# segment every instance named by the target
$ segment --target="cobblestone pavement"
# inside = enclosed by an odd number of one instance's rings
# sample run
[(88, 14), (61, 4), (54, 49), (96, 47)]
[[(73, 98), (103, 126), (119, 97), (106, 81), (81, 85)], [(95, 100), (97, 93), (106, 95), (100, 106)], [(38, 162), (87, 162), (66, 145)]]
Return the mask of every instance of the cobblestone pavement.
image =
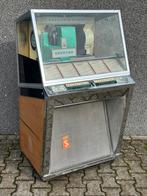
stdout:
[(15, 196), (57, 196), (147, 196), (147, 137), (124, 137), (121, 150), (122, 154), (118, 158), (113, 161), (92, 167), (69, 174), (68, 175), (59, 177), (48, 182), (42, 182), (38, 176), (32, 168), (29, 163), (20, 151), (18, 139), (15, 135), (0, 135), (0, 196), (6, 196), (10, 195)]

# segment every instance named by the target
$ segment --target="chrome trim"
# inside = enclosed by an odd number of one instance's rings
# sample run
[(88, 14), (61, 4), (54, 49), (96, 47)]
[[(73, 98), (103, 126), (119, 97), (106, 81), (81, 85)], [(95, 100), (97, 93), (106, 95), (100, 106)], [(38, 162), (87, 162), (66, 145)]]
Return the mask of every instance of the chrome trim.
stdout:
[(70, 104), (67, 104), (53, 107), (56, 109), (59, 108), (68, 107), (76, 105), (78, 105), (90, 103), (97, 102), (97, 100), (94, 100), (90, 101), (84, 101)]
[(21, 83), (20, 82), (19, 87), (26, 88), (40, 89), (43, 89), (43, 85), (42, 84), (30, 83)]
[(114, 154), (112, 155), (110, 155), (103, 157), (97, 159), (86, 163), (82, 163), (77, 166), (77, 165), (68, 169), (67, 169), (50, 174), (52, 173), (50, 173), (43, 175), (43, 179), (45, 180), (47, 178), (53, 178), (57, 176), (66, 174), (70, 172), (76, 171), (80, 169), (83, 169), (90, 166), (101, 163), (115, 159), (116, 155)]
[(122, 20), (121, 13), (120, 9), (118, 13), (119, 17), (120, 27), (122, 40), (123, 44), (124, 52), (126, 63), (127, 69), (130, 75), (130, 71), (128, 58), (126, 44), (124, 33), (123, 25)]
[(35, 16), (34, 12), (31, 10), (32, 25), (33, 27), (35, 38), (36, 42), (37, 50), (36, 50), (38, 55), (40, 68), (41, 76), (43, 85), (45, 82), (45, 76), (44, 72), (43, 63), (42, 57), (41, 50), (39, 42), (39, 36), (38, 38), (37, 28)]
[(18, 52), (18, 37), (17, 26), (18, 22), (15, 23), (16, 35), (16, 57), (17, 71), (17, 83), (19, 87), (20, 82), (19, 69), (19, 65)]
[(108, 139), (110, 152), (111, 155), (114, 154), (113, 149), (112, 139), (111, 136), (109, 122), (108, 117), (107, 108), (105, 100), (101, 101), (103, 102), (103, 105), (105, 117), (106, 127)]
[(116, 72), (112, 73), (104, 74), (95, 75), (83, 76), (68, 78), (64, 79), (52, 80), (45, 82), (44, 86), (50, 86), (62, 84), (66, 84), (70, 83), (79, 82), (90, 81), (100, 79), (115, 77), (128, 76), (131, 74), (127, 71), (123, 71), (125, 72), (121, 72), (121, 74), (119, 74)]
[(121, 10), (84, 10), (80, 9), (82, 10), (78, 9), (76, 10), (70, 9), (31, 9), (31, 11), (33, 11), (35, 13), (62, 13), (60, 14), (67, 13), (117, 13)]

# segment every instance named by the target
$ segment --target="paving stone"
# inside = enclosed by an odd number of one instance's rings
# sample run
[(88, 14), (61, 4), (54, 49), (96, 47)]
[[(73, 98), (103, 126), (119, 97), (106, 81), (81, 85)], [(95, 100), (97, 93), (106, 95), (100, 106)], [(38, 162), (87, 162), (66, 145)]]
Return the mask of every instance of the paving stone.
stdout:
[(140, 157), (141, 161), (142, 168), (143, 167), (147, 167), (147, 154), (139, 154), (138, 156)]
[(34, 196), (48, 196), (48, 195), (51, 190), (49, 189), (45, 189), (47, 188), (39, 189), (41, 188), (38, 189), (34, 188), (36, 189), (32, 189), (32, 191), (34, 194)]
[(19, 172), (18, 167), (19, 161), (6, 161), (6, 163), (5, 161), (6, 165), (5, 169), (1, 172), (4, 173), (11, 173), (9, 174), (13, 173), (11, 174), (16, 173), (18, 174)]
[(141, 161), (127, 161), (128, 164), (130, 168), (129, 171), (131, 173), (144, 173), (146, 172), (142, 169), (141, 165)]
[(0, 167), (4, 167), (5, 165), (4, 160), (4, 156), (2, 155), (0, 155)]
[(5, 189), (0, 189), (0, 196), (11, 196), (11, 192), (12, 193), (16, 190), (14, 189), (7, 189), (3, 188)]
[(20, 173), (20, 174), (17, 178), (17, 180), (34, 180), (33, 173), (33, 168), (31, 167), (19, 167)]
[(124, 141), (123, 139), (121, 147), (121, 151), (124, 153), (128, 152), (131, 153), (135, 153), (136, 151), (135, 147), (134, 147), (130, 141)]
[(10, 145), (9, 150), (19, 150), (20, 149), (20, 145), (19, 141), (15, 140), (13, 140), (12, 143), (12, 145)]
[(67, 186), (67, 188), (72, 187), (72, 188), (76, 188), (79, 187), (80, 188), (85, 187), (85, 186), (82, 181), (83, 176), (84, 178), (84, 173), (82, 171), (78, 171), (80, 172), (77, 172), (69, 174), (69, 182)]
[(85, 171), (85, 175), (83, 179), (84, 180), (100, 180), (101, 179), (98, 175), (97, 170), (98, 170), (97, 166), (95, 166), (93, 167), (87, 168), (83, 171)]
[[(9, 154), (0, 154), (0, 161), (4, 161), (9, 155)], [(0, 152), (1, 153), (1, 150)]]
[(0, 160), (0, 167), (5, 167), (5, 165), (4, 161)]
[(12, 145), (12, 141), (6, 140), (1, 140), (0, 142), (0, 146), (3, 147), (8, 147)]
[(121, 156), (117, 156), (111, 163), (111, 166), (119, 166), (117, 167), (122, 166), (127, 166), (127, 165), (123, 159), (123, 155), (119, 155)]
[(137, 191), (141, 193), (142, 195), (143, 196), (147, 196), (147, 188), (137, 188)]
[(102, 188), (102, 189), (106, 194), (106, 196), (120, 196), (121, 189), (119, 188)]
[(68, 182), (69, 181), (63, 181), (54, 180), (50, 181), (51, 186), (52, 184), (52, 190), (50, 194), (49, 192), (49, 196), (55, 196), (57, 195), (60, 196), (58, 195), (63, 196), (69, 196), (69, 194), (66, 190), (65, 188)]
[(117, 175), (116, 178), (117, 179), (129, 180), (132, 179), (132, 178), (129, 173), (128, 170), (128, 168), (126, 167), (113, 167), (113, 168), (116, 172)]
[(141, 196), (140, 193), (135, 190), (135, 181), (130, 181), (122, 180), (118, 180), (118, 182), (121, 186), (122, 191), (121, 191), (120, 195), (123, 196)]
[(133, 153), (125, 152), (124, 157), (125, 162), (130, 161), (140, 161), (140, 160), (139, 156), (135, 153)]
[(137, 140), (142, 141), (147, 141), (147, 136), (131, 136), (131, 138), (134, 142), (136, 140), (139, 141)]
[(121, 147), (120, 152), (124, 154), (126, 153), (135, 154), (136, 152), (134, 148), (130, 146), (130, 150), (129, 148), (125, 150), (124, 151)]
[(142, 154), (147, 154), (147, 148), (146, 150), (147, 142), (147, 141), (142, 141), (144, 140), (134, 141), (136, 140), (132, 141), (132, 145), (136, 148), (136, 152)]
[(6, 138), (8, 141), (12, 141), (10, 140), (14, 141), (18, 141), (19, 136), (17, 135), (11, 134), (13, 135), (10, 134), (6, 136)]
[(134, 149), (132, 150), (136, 149), (132, 146), (131, 145), (131, 140), (122, 140), (121, 147), (123, 150), (124, 150)]
[(101, 187), (106, 188), (112, 188), (110, 187), (115, 188), (119, 188), (120, 187), (119, 184), (116, 183), (115, 179), (115, 175), (111, 174), (100, 174), (102, 178), (103, 182), (101, 186)]
[(114, 173), (114, 169), (113, 171), (110, 165), (110, 162), (106, 162), (108, 163), (104, 163), (99, 165), (98, 174), (101, 173)]
[(18, 175), (16, 174), (1, 174), (2, 180), (1, 178), (0, 188), (16, 188), (16, 185), (14, 184), (15, 180), (15, 177)]
[(124, 135), (123, 137), (123, 141), (127, 141), (125, 140), (129, 141), (127, 140), (131, 141), (132, 140), (131, 136)]
[(36, 180), (34, 184), (33, 183), (32, 188), (47, 188), (51, 189), (51, 185), (47, 182), (43, 182), (42, 180)]
[(147, 166), (144, 167), (143, 165), (143, 168), (146, 172), (147, 174)]
[(84, 196), (84, 194), (86, 191), (86, 189), (84, 188), (68, 188), (67, 190), (70, 194), (70, 196)]
[(21, 151), (19, 150), (10, 150), (10, 155), (7, 159), (6, 157), (6, 160), (22, 160)]
[(9, 155), (9, 147), (5, 144), (0, 144), (0, 155)]
[(100, 188), (101, 182), (102, 181), (98, 181), (97, 180), (93, 181), (89, 181), (85, 182), (87, 183), (87, 191), (85, 193), (86, 196), (92, 195), (97, 196), (104, 196), (105, 194), (105, 193), (101, 191), (101, 186)]
[(9, 135), (0, 134), (0, 144), (3, 139), (4, 141), (7, 140), (7, 136)]
[(27, 159), (23, 156), (21, 157), (23, 157), (22, 160), (22, 162), (18, 165), (22, 167), (28, 167), (26, 166), (30, 167), (31, 165)]
[(136, 181), (136, 187), (139, 188), (147, 188), (147, 174), (143, 173), (139, 174), (135, 173), (132, 173), (132, 177), (134, 177)]
[(56, 180), (61, 180), (68, 181), (68, 176), (66, 175), (62, 175), (57, 177), (56, 176)]
[(32, 184), (32, 188), (46, 188), (51, 189), (51, 186), (48, 181), (45, 182), (41, 180), (39, 176), (35, 173), (34, 177), (35, 175), (35, 181), (33, 185)]
[[(0, 174), (1, 172), (0, 181), (0, 196), (11, 195), (12, 192), (14, 196), (36, 196), (38, 195), (45, 196), (49, 195), (54, 196), (58, 195), (59, 196), (84, 196), (84, 192), (86, 196), (107, 196), (138, 196), (142, 195), (143, 196), (147, 195), (147, 151), (145, 147), (147, 143), (147, 140), (133, 139), (128, 138), (123, 142), (122, 151), (122, 155), (117, 157), (113, 162), (110, 162), (84, 169), (84, 172), (80, 171), (70, 174), (58, 177), (56, 179), (49, 182), (43, 182), (36, 173), (34, 173), (33, 169), (30, 164), (27, 160), (24, 155), (22, 155), (19, 149), (19, 141), (14, 137), (2, 137), (0, 134)], [(16, 189), (16, 183), (18, 188)], [(15, 194), (13, 192), (16, 190)]]
[(17, 187), (16, 193), (15, 191), (12, 195), (13, 196), (33, 196), (32, 192), (31, 191), (31, 186), (33, 183), (33, 181), (16, 181)]
[(4, 169), (4, 166), (0, 166), (0, 172), (1, 174)]

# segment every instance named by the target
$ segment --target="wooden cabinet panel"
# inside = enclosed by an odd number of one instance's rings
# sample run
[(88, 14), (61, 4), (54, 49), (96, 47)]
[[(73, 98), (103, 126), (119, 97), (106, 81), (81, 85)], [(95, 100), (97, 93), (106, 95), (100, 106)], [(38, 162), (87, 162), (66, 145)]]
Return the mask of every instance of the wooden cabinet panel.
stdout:
[(32, 164), (33, 166), (40, 175), (41, 170), (42, 158), (42, 149), (43, 143), (40, 141), (38, 139), (32, 131), (20, 120), (20, 144), (22, 152), (23, 152)]
[(42, 99), (39, 99), (30, 97), (20, 96), (19, 99), (19, 116), (22, 121), (28, 126), (40, 141), (42, 140), (44, 127), (44, 121), (46, 113), (46, 108), (45, 110), (46, 102), (46, 101)]

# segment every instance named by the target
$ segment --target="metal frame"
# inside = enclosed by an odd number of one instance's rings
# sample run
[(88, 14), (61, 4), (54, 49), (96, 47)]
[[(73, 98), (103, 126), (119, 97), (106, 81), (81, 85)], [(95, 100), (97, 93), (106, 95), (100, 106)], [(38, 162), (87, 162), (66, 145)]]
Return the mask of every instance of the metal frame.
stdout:
[[(21, 83), (20, 82), (19, 67), (19, 64), (18, 55), (17, 55), (16, 56), (17, 68), (17, 77), (18, 87)], [(16, 51), (17, 53), (18, 54), (18, 36), (17, 34), (16, 40)], [(17, 22), (19, 21), (16, 21), (15, 25), (16, 33), (17, 33)]]
[[(32, 9), (31, 11), (31, 15), (34, 32), (36, 40), (37, 49), (40, 67), (42, 78), (43, 86), (49, 86), (63, 84), (67, 83), (76, 82), (86, 81), (98, 79), (114, 77), (119, 76), (126, 76), (130, 75), (130, 71), (129, 66), (127, 52), (125, 40), (124, 35), (123, 27), (122, 23), (121, 14), (120, 10), (52, 10), (42, 9), (44, 10), (38, 9)], [(118, 15), (120, 26), (121, 35), (123, 44), (124, 52), (126, 63), (127, 71), (117, 72), (101, 74), (86, 76), (82, 76), (69, 78), (52, 80), (46, 81), (45, 79), (45, 75), (44, 71), (43, 62), (42, 58), (40, 45), (37, 30), (37, 28), (35, 14), (38, 14), (36, 13), (44, 14), (46, 13), (51, 14), (55, 13), (59, 14), (74, 13), (79, 13), (83, 14), (85, 13), (90, 14), (95, 13), (117, 13)]]
[[(46, 104), (46, 118), (50, 119), (45, 123), (44, 141), (42, 170), (41, 175), (43, 180), (45, 180), (53, 178), (59, 175), (61, 175), (81, 169), (90, 166), (107, 161), (112, 160), (120, 153), (120, 147), (127, 116), (128, 111), (133, 88), (134, 84), (134, 82), (131, 78), (128, 83), (122, 85), (116, 86), (107, 86), (106, 88), (89, 90), (83, 92), (81, 91), (77, 92), (73, 92), (70, 94), (65, 94), (67, 93), (58, 96), (54, 95), (55, 96), (49, 96)], [(111, 133), (109, 129), (109, 125), (107, 123), (107, 130), (109, 139), (109, 143), (111, 150), (111, 154), (107, 156), (104, 156), (100, 158), (97, 158), (88, 162), (82, 163), (74, 167), (62, 170), (55, 173), (50, 173), (50, 149), (52, 133), (52, 127), (54, 110), (57, 108), (62, 107), (67, 107), (73, 105), (81, 104), (85, 104), (91, 102), (104, 101), (103, 105), (108, 100), (113, 99), (124, 96), (125, 94), (126, 96), (126, 105), (124, 110), (124, 114), (122, 122), (120, 129), (120, 134), (117, 145), (116, 150), (113, 149), (112, 142), (112, 138)], [(80, 100), (75, 100), (71, 97), (75, 97), (78, 92), (78, 97), (80, 97)], [(107, 113), (104, 117), (107, 118)], [(85, 99), (83, 100), (84, 97), (86, 97), (86, 101)], [(105, 107), (105, 111), (106, 113), (106, 108)], [(67, 103), (70, 102), (72, 103)]]
[(32, 83), (21, 83), (20, 82), (19, 87), (26, 88), (40, 89), (43, 89), (43, 85), (39, 83), (40, 84)]
[(82, 169), (102, 163), (113, 160), (120, 154), (118, 152), (117, 154), (107, 155), (109, 156), (104, 156), (100, 158), (98, 158), (89, 162), (82, 164), (80, 164), (75, 167), (71, 167), (71, 168), (60, 171), (57, 172), (53, 174), (49, 173), (45, 174), (42, 176), (42, 180), (47, 180), (57, 177), (55, 176), (63, 175), (76, 171)]
[[(93, 91), (97, 90), (102, 92), (109, 88), (112, 89), (116, 87), (125, 87), (127, 85), (131, 84), (135, 84), (134, 80), (129, 76), (125, 76), (122, 78), (126, 80), (119, 81), (120, 78), (118, 77), (116, 78), (117, 82), (118, 83), (110, 84), (105, 84), (98, 86), (92, 86), (88, 88), (78, 89), (74, 89), (74, 93), (85, 92)], [(58, 92), (54, 92), (50, 89), (52, 88), (48, 86), (49, 87), (46, 87), (44, 88), (48, 96), (49, 97), (61, 95), (65, 95), (72, 94), (73, 92), (73, 90), (69, 90)], [(68, 107), (68, 104), (67, 105)]]
[[(31, 14), (29, 10), (28, 12), (27, 12), (22, 15), (17, 19), (16, 20), (15, 27), (17, 33), (17, 23), (27, 18), (30, 18), (31, 21)], [(17, 69), (17, 76), (18, 86), (21, 87), (22, 87), (24, 83), (22, 83), (20, 82), (19, 69), (19, 64), (18, 55), (17, 56), (16, 54)], [(18, 54), (18, 40), (18, 36), (16, 36), (16, 50), (17, 54)], [(24, 86), (26, 87), (27, 86), (28, 87), (26, 83), (25, 84)], [(33, 87), (32, 83), (31, 86), (32, 87)]]

